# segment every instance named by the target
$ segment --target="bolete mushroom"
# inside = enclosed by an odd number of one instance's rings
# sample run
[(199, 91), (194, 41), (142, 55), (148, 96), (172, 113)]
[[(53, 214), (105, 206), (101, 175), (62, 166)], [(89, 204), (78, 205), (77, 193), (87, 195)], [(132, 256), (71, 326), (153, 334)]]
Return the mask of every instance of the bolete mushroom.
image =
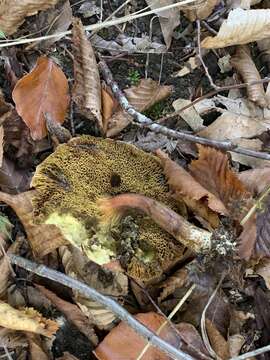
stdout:
[(81, 136), (57, 147), (56, 151), (38, 166), (31, 185), (37, 190), (33, 202), (35, 222), (40, 223), (54, 224), (59, 227), (66, 238), (74, 245), (80, 248), (92, 260), (99, 264), (107, 263), (113, 259), (118, 259), (131, 276), (142, 281), (149, 281), (157, 278), (166, 270), (176, 263), (183, 256), (184, 246), (163, 230), (150, 218), (139, 213), (132, 213), (116, 224), (112, 224), (109, 228), (100, 221), (100, 211), (97, 203), (100, 198), (126, 193), (136, 193), (152, 198), (166, 205), (172, 209), (177, 210), (176, 204), (168, 194), (168, 189), (159, 159), (138, 149), (132, 145), (108, 139), (102, 139), (89, 136)]

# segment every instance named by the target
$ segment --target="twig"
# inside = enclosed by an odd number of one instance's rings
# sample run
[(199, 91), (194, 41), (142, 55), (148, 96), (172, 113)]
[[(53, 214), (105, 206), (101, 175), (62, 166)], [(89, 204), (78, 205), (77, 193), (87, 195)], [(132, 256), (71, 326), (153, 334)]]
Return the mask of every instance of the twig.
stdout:
[[(167, 319), (161, 324), (156, 333), (158, 335), (160, 334), (162, 330), (169, 322), (173, 317), (179, 310), (187, 299), (191, 294), (197, 285), (193, 284), (183, 297), (178, 303), (169, 315)], [(136, 359), (137, 360), (141, 360), (151, 345), (149, 342), (148, 342), (139, 355)]]
[(164, 135), (175, 139), (188, 141), (198, 143), (203, 145), (207, 145), (215, 147), (219, 149), (227, 151), (231, 151), (242, 154), (266, 160), (270, 160), (270, 154), (262, 152), (259, 152), (240, 147), (230, 141), (225, 141), (213, 140), (182, 132), (170, 129), (162, 125), (156, 123), (146, 116), (135, 110), (133, 106), (130, 105), (126, 97), (115, 81), (113, 79), (112, 74), (106, 63), (103, 61), (99, 61), (99, 67), (102, 73), (103, 77), (106, 82), (111, 88), (113, 93), (123, 109), (134, 119), (134, 124), (140, 126), (145, 127), (152, 131), (156, 133), (160, 133)]
[(266, 83), (270, 82), (270, 77), (266, 77), (262, 79), (250, 82), (231, 85), (220, 87), (219, 90), (214, 90), (194, 100), (190, 103), (182, 108), (161, 118), (156, 122), (160, 124), (164, 122), (178, 115), (179, 115), (185, 110), (191, 107), (197, 103), (203, 100), (213, 96), (219, 93), (220, 92), (234, 89), (238, 89), (248, 87), (254, 85)]
[(197, 28), (197, 39), (198, 53), (198, 57), (205, 71), (205, 73), (208, 79), (211, 86), (216, 90), (220, 90), (220, 87), (215, 84), (208, 70), (208, 68), (204, 62), (201, 51), (201, 30), (200, 19), (196, 20)]
[(37, 263), (16, 255), (10, 254), (9, 258), (12, 264), (19, 266), (35, 274), (66, 286), (99, 303), (107, 308), (120, 318), (121, 320), (125, 322), (140, 335), (149, 341), (154, 346), (161, 350), (163, 352), (177, 360), (194, 360), (191, 356), (185, 353), (181, 350), (174, 347), (160, 338), (132, 316), (120, 305), (115, 301), (109, 297), (101, 294), (96, 290), (77, 280), (58, 271), (51, 269), (44, 265)]
[(267, 352), (270, 351), (270, 345), (268, 345), (263, 347), (246, 353), (236, 357), (231, 358), (230, 360), (243, 360), (251, 358), (253, 358), (253, 357)]
[[(139, 13), (132, 14), (125, 16), (100, 23), (98, 23), (91, 25), (85, 26), (84, 29), (88, 31), (99, 30), (107, 27), (114, 26), (120, 24), (140, 18), (146, 16), (156, 13), (159, 13), (171, 9), (175, 8), (179, 8), (184, 5), (191, 4), (189, 3), (194, 3), (195, 0), (182, 0), (182, 1), (147, 11)], [(8, 47), (12, 46), (25, 44), (48, 39), (60, 37), (71, 34), (71, 29), (63, 32), (42, 36), (34, 38), (20, 39), (15, 39), (14, 41), (10, 40), (6, 42), (0, 44), (0, 48), (4, 47)]]

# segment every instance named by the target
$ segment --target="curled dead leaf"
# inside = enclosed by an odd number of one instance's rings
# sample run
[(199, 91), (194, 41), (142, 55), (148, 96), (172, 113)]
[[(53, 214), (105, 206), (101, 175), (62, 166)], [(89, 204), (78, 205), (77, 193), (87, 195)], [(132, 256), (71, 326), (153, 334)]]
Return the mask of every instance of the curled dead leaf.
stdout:
[(13, 0), (1, 0), (0, 7), (0, 28), (6, 35), (10, 35), (16, 32), (18, 27), (24, 22), (25, 17), (31, 16), (41, 10), (45, 10), (55, 5), (59, 0), (19, 0), (21, 1)]
[(40, 225), (34, 225), (33, 220), (33, 210), (31, 201), (34, 194), (33, 190), (16, 195), (11, 195), (1, 192), (0, 193), (0, 201), (3, 201), (13, 209), (19, 218), (23, 225), (26, 232), (29, 243), (34, 254), (38, 257), (42, 257), (51, 252), (60, 246), (66, 244), (66, 241), (63, 236), (60, 230), (54, 225), (48, 225), (44, 224)]
[(73, 32), (74, 55), (74, 84), (72, 92), (74, 101), (77, 105), (81, 113), (87, 118), (95, 122), (102, 133), (103, 129), (101, 110), (101, 87), (99, 73), (94, 51), (90, 42), (86, 36), (85, 31), (80, 19), (74, 19), (72, 34)]
[(31, 333), (28, 333), (27, 335), (29, 346), (29, 350), (31, 358), (31, 359), (46, 360), (50, 360), (50, 358), (46, 351), (45, 350), (41, 340), (39, 336)]
[[(142, 79), (138, 86), (133, 86), (129, 88), (124, 91), (127, 98), (129, 102), (137, 111), (141, 112), (146, 110), (152, 106), (156, 103), (166, 98), (171, 94), (173, 89), (172, 86), (165, 85), (161, 85), (157, 82), (149, 78), (147, 79)], [(108, 121), (108, 129), (106, 134), (108, 138), (116, 135), (128, 125), (132, 121), (132, 117), (128, 114), (122, 110), (118, 110)]]
[(8, 304), (4, 302), (0, 302), (0, 326), (10, 329), (25, 331), (33, 332), (39, 334), (50, 337), (57, 331), (58, 327), (56, 322), (45, 318), (39, 313), (35, 310), (31, 308), (25, 308), (21, 310), (18, 310), (12, 307)]
[(218, 33), (216, 37), (208, 37), (203, 40), (201, 44), (202, 47), (211, 49), (214, 48), (222, 48), (227, 46), (238, 45), (246, 44), (251, 42), (261, 40), (270, 37), (270, 10), (268, 9), (245, 10), (238, 8), (231, 11), (230, 12), (227, 20), (224, 21), (221, 26)]
[(249, 170), (244, 171), (238, 174), (238, 176), (241, 181), (246, 187), (253, 195), (253, 196), (257, 196), (265, 190), (266, 190), (270, 183), (270, 166), (265, 168)]
[[(252, 59), (248, 46), (239, 46), (236, 51), (235, 55), (231, 59), (231, 63), (234, 68), (239, 72), (245, 83), (248, 83), (256, 81), (261, 80), (261, 77), (257, 69), (255, 64)], [(266, 95), (264, 89), (263, 84), (260, 83), (255, 85), (249, 86), (247, 87), (247, 91), (249, 99), (257, 104), (262, 107), (267, 107), (268, 103)]]
[(16, 110), (31, 131), (31, 135), (34, 140), (39, 140), (46, 136), (47, 132), (44, 114), (48, 112), (55, 121), (61, 124), (63, 123), (69, 103), (68, 88), (68, 82), (62, 70), (54, 63), (52, 59), (45, 57), (40, 57), (34, 69), (28, 74), (18, 81), (12, 93), (13, 99), (16, 105)]

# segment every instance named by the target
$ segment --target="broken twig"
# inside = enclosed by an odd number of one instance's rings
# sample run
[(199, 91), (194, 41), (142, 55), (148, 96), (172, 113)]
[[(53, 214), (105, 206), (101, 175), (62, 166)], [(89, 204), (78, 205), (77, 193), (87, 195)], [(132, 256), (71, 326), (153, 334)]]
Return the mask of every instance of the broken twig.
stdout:
[[(175, 139), (188, 141), (198, 143), (204, 145), (212, 146), (225, 151), (230, 151), (257, 158), (268, 160), (270, 160), (270, 154), (262, 152), (259, 152), (244, 148), (238, 146), (231, 141), (223, 141), (213, 140), (201, 137), (183, 132), (170, 129), (164, 126), (154, 122), (151, 119), (137, 111), (136, 111), (134, 107), (130, 105), (125, 95), (114, 80), (111, 72), (107, 65), (104, 61), (99, 61), (99, 67), (104, 79), (111, 88), (113, 93), (123, 109), (134, 119), (134, 124), (140, 126), (145, 127), (152, 131), (156, 133), (160, 133), (168, 137)], [(218, 92), (216, 89), (214, 93)], [(269, 82), (270, 78), (267, 78)]]
[(96, 290), (77, 280), (58, 271), (51, 269), (44, 265), (39, 264), (19, 256), (11, 254), (9, 256), (10, 262), (31, 272), (44, 278), (46, 278), (68, 287), (97, 302), (109, 309), (123, 321), (127, 323), (130, 327), (147, 340), (153, 345), (176, 360), (194, 360), (191, 356), (177, 349), (165, 341), (163, 340), (128, 313), (124, 308), (115, 301), (109, 297), (101, 294)]

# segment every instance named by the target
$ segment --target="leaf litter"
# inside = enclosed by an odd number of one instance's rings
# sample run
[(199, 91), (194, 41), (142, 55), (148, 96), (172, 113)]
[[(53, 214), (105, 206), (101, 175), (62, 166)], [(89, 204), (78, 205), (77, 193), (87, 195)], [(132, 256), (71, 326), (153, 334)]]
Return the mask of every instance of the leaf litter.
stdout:
[[(37, 359), (168, 360), (172, 357), (162, 351), (162, 344), (155, 347), (129, 327), (125, 320), (120, 321), (112, 309), (76, 291), (37, 276), (30, 276), (27, 271), (12, 265), (12, 255), (18, 255), (68, 275), (113, 300), (163, 339), (193, 359), (228, 359), (255, 350), (269, 344), (268, 324), (270, 273), (270, 205), (269, 126), (270, 122), (269, 101), (269, 3), (256, 1), (197, 1), (191, 5), (172, 7), (174, 1), (149, 1), (109, 3), (64, 1), (0, 1), (0, 20), (1, 46), (8, 40), (29, 39), (30, 46), (15, 45), (8, 50), (1, 48), (0, 105), (0, 310), (0, 356)], [(110, 27), (105, 20), (141, 11), (145, 8), (153, 10), (154, 15)], [(105, 21), (104, 28), (91, 33), (85, 31), (84, 26)], [(112, 76), (100, 66), (100, 60), (112, 69)], [(40, 35), (45, 36), (35, 43), (30, 39)], [(71, 37), (61, 33), (71, 29)], [(195, 146), (199, 136), (205, 139)], [(149, 119), (156, 121), (149, 126)]]

